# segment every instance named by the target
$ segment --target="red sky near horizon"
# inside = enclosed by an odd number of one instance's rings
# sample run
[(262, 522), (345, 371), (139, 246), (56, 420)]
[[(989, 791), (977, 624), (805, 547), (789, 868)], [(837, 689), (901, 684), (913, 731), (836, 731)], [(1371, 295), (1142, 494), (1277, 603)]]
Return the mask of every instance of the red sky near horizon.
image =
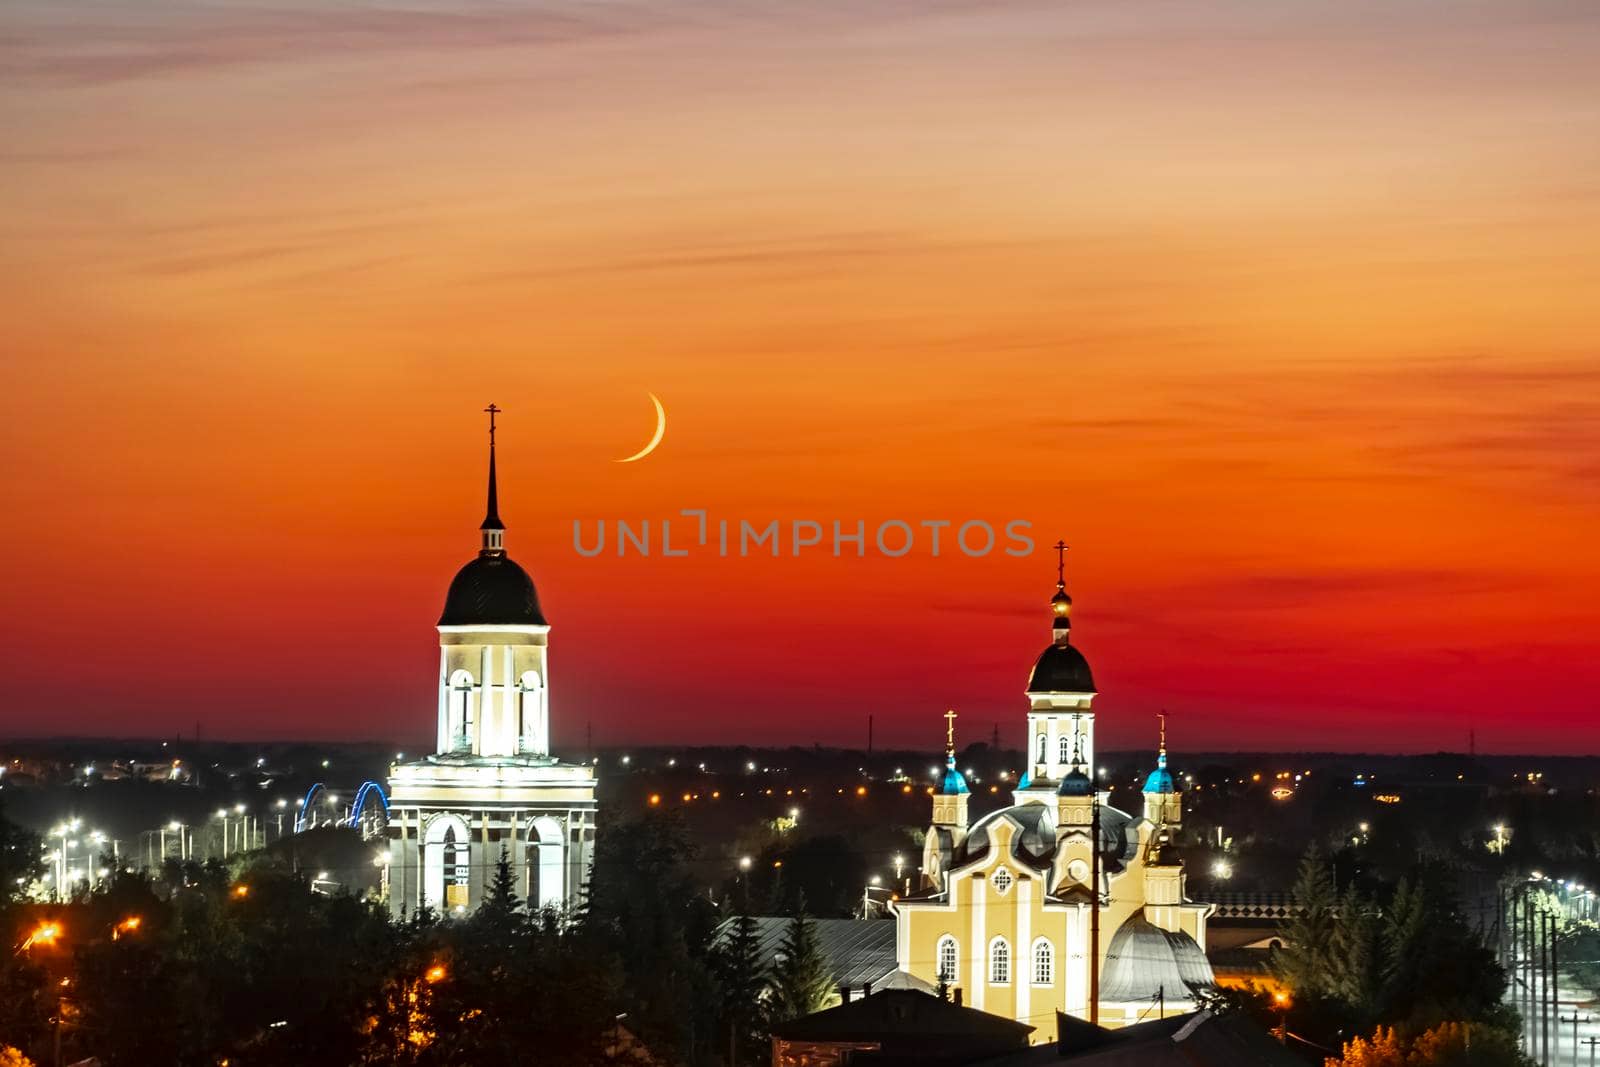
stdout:
[[(509, 552), (532, 572), (553, 625), (551, 675), (556, 744), (679, 742), (863, 744), (870, 713), (881, 744), (939, 748), (948, 705), (969, 734), (1021, 739), (1027, 669), (1048, 638), (1056, 537), (1067, 539), (1077, 636), (1096, 671), (1104, 746), (1150, 746), (1163, 707), (1177, 748), (1438, 750), (1585, 752), (1599, 751), (1600, 364), (1594, 351), (1600, 248), (1600, 14), (1589, 4), (1105, 0), (662, 2), (240, 3), (18, 0), (0, 13), (3, 365), (0, 734), (188, 734), (243, 738), (420, 738), (434, 728), (435, 623), (449, 577), (474, 553), (483, 497), (485, 403), (502, 405), (501, 492)], [(1028, 520), (1034, 555), (878, 557), (580, 558), (572, 521), (662, 519), (696, 506), (733, 521)], [(668, 434), (654, 456), (619, 466), (651, 433), (648, 389), (667, 404)]]

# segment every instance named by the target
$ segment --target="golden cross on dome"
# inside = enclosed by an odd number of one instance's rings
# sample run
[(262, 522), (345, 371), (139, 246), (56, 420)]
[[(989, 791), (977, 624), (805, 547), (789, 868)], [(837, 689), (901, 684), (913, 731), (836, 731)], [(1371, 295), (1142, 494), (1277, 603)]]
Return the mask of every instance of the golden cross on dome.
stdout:
[(1064, 589), (1064, 553), (1070, 547), (1061, 539), (1053, 546), (1058, 554), (1058, 588)]
[(954, 749), (954, 722), (957, 717), (957, 713), (953, 709), (949, 709), (943, 716), (947, 721), (947, 752), (953, 753)]

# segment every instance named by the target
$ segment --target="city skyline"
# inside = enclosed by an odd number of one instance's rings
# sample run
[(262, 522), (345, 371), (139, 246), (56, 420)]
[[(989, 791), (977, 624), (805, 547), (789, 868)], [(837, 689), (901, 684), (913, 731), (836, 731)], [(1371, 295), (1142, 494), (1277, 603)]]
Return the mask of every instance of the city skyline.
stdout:
[[(1163, 708), (1174, 749), (1465, 750), (1600, 751), (1596, 458), (1600, 375), (1590, 333), (1600, 220), (1593, 114), (1600, 18), (1583, 6), (1472, 2), (1442, 17), (1421, 7), (1316, 2), (1265, 15), (1257, 4), (697, 5), (205, 6), (104, 0), (86, 17), (43, 2), (12, 5), (1, 78), (11, 137), (0, 165), (13, 204), (0, 269), (7, 325), (0, 705), (7, 735), (134, 735), (362, 739), (430, 729), (439, 612), (450, 576), (474, 554), (483, 493), (483, 406), (501, 406), (500, 478), (507, 551), (531, 573), (550, 619), (555, 743), (644, 743), (861, 744), (870, 712), (881, 744), (940, 750), (951, 705), (979, 738), (997, 721), (1016, 744), (1028, 668), (1048, 640), (1056, 538), (1066, 539), (1077, 643), (1093, 663), (1107, 748), (1150, 747)], [(675, 518), (686, 507), (749, 521), (1027, 520), (1031, 556), (586, 558), (572, 548), (572, 522)], [(651, 437), (653, 393), (671, 420), (654, 454), (618, 465)]]

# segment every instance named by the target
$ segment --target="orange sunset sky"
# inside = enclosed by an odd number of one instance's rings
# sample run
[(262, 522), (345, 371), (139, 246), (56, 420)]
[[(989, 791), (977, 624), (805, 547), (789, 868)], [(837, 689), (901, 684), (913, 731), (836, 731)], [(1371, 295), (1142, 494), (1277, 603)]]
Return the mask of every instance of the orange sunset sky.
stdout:
[[(663, 0), (659, 2), (10, 0), (0, 7), (0, 298), (4, 313), (0, 718), (7, 734), (155, 735), (422, 739), (433, 730), (437, 616), (450, 575), (474, 553), (483, 504), (485, 403), (501, 405), (501, 496), (509, 553), (532, 572), (552, 624), (552, 707), (556, 745), (662, 742), (864, 743), (869, 712), (881, 743), (938, 749), (947, 705), (967, 733), (1021, 741), (1027, 668), (1048, 639), (1056, 537), (1067, 538), (1076, 639), (1096, 669), (1103, 745), (1149, 748), (1163, 707), (1177, 748), (1462, 750), (1595, 752), (1600, 681), (1600, 362), (1600, 9), (1588, 2)], [(1031, 521), (1034, 555), (853, 557), (583, 559), (572, 549), (573, 520), (662, 518), (696, 506), (730, 519)], [(614, 464), (651, 434), (650, 390), (669, 411), (664, 444), (642, 463)]]

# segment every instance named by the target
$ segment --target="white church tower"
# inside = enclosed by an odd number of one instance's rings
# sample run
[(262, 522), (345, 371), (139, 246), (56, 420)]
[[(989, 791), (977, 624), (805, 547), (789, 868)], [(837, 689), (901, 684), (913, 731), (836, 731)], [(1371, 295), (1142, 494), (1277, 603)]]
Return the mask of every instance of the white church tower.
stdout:
[(1081, 652), (1071, 644), (1071, 597), (1065, 592), (1064, 555), (1068, 546), (1058, 541), (1058, 579), (1056, 591), (1050, 602), (1052, 617), (1052, 644), (1038, 657), (1027, 684), (1028, 714), (1028, 750), (1026, 768), (1015, 799), (1020, 804), (1026, 791), (1047, 794), (1054, 791), (1076, 761), (1081, 761), (1092, 781), (1096, 776), (1093, 699), (1097, 695), (1089, 664)]
[(591, 766), (563, 763), (550, 755), (548, 649), (549, 630), (530, 576), (507, 555), (498, 504), (495, 440), (497, 407), (491, 404), (487, 513), (480, 527), (480, 549), (452, 580), (438, 625), (440, 647), (436, 753), (390, 769), (388, 891), (391, 909), (396, 916), (426, 906), (442, 914), (463, 914), (481, 903), (503, 850), (517, 876), (519, 894), (533, 906), (577, 905), (588, 882), (595, 828), (595, 780)]

